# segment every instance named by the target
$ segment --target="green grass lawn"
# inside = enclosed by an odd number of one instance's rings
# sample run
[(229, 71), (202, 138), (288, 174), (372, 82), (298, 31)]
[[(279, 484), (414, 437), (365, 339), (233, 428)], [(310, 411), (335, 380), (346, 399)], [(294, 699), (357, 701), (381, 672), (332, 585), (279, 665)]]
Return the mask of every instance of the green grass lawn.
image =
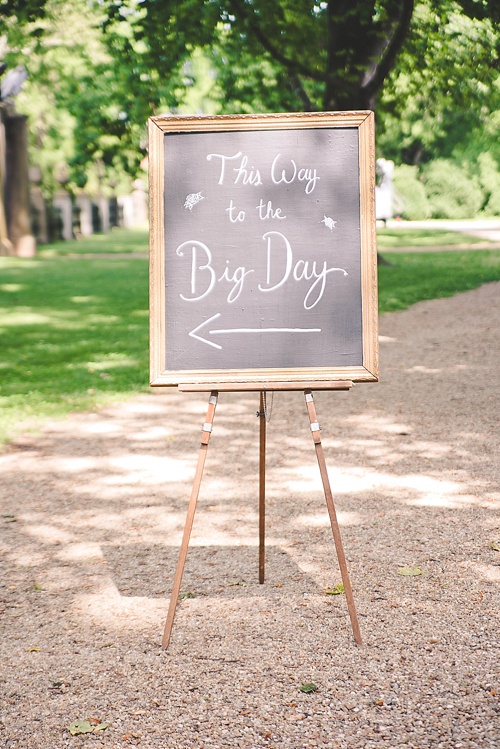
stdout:
[(97, 234), (76, 240), (54, 242), (40, 246), (37, 256), (46, 258), (60, 256), (78, 254), (82, 255), (91, 254), (132, 254), (148, 252), (148, 229), (125, 229), (117, 228), (106, 234)]
[(402, 310), (420, 301), (449, 296), (476, 288), (485, 283), (500, 280), (500, 250), (476, 250), (472, 251), (430, 252), (392, 253), (387, 257), (391, 264), (387, 266), (379, 265), (379, 312)]
[[(126, 246), (144, 254), (144, 259), (128, 258), (67, 258), (57, 247), (53, 257), (42, 254), (32, 261), (0, 257), (0, 443), (23, 430), (37, 426), (49, 417), (61, 417), (72, 411), (91, 410), (104, 403), (125, 398), (137, 393), (148, 391), (148, 266), (145, 255), (147, 236), (146, 232), (114, 233), (70, 244), (87, 243), (87, 248), (94, 242), (100, 253), (119, 252)], [(472, 252), (414, 253), (390, 253), (390, 266), (380, 266), (379, 296), (381, 312), (403, 309), (421, 300), (452, 295), (500, 278), (500, 251), (476, 251)]]
[(85, 410), (148, 389), (148, 263), (140, 259), (92, 260), (61, 258), (26, 260), (0, 258), (0, 441), (15, 433), (27, 421), (36, 426), (43, 418), (61, 416), (73, 410)]
[(377, 237), (379, 250), (383, 252), (384, 249), (402, 247), (416, 247), (464, 245), (471, 245), (483, 244), (489, 241), (484, 238), (447, 230), (430, 228), (426, 229), (400, 228), (402, 229), (390, 228), (382, 228), (377, 231)]

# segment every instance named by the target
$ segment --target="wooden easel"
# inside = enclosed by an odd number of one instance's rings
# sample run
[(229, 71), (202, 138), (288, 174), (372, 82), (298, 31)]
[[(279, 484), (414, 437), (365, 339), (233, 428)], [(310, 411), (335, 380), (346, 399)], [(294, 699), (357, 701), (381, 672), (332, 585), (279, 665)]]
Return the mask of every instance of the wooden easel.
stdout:
[[(265, 575), (265, 475), (266, 429), (265, 396), (266, 391), (287, 390), (303, 390), (324, 491), (352, 628), (356, 644), (361, 646), (362, 640), (349, 575), (325, 460), (312, 392), (312, 390), (349, 390), (353, 383), (349, 381), (333, 381), (309, 383), (251, 383), (215, 384), (211, 386), (207, 415), (203, 425), (200, 449), (179, 555), (176, 571), (172, 588), (162, 643), (162, 647), (166, 649), (170, 640), (196, 508), (219, 392), (260, 391), (260, 408), (258, 414), (260, 421), (260, 445), (259, 498), (259, 583), (264, 583)], [(209, 389), (207, 385), (188, 385), (179, 385), (179, 390), (194, 392), (205, 392)]]

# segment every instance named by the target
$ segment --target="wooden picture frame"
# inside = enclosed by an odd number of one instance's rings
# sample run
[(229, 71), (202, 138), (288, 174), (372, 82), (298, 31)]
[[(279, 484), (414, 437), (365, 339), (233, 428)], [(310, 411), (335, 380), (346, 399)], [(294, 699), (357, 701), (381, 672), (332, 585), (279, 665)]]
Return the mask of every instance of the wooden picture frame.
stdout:
[(149, 121), (150, 225), (150, 381), (152, 386), (223, 385), (230, 387), (278, 389), (286, 382), (297, 389), (340, 380), (355, 382), (377, 381), (379, 372), (375, 208), (374, 113), (361, 111), (256, 115), (152, 117)]

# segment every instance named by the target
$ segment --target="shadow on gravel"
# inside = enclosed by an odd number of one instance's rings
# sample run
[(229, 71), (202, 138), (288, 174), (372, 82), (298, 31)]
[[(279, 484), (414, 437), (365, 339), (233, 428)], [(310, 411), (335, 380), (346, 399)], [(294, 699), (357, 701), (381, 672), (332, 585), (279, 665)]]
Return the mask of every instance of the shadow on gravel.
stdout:
[[(267, 489), (267, 573), (265, 585), (258, 585), (258, 395), (220, 394), (170, 649), (165, 656), (158, 650), (196, 463), (207, 396), (158, 393), (48, 426), (40, 436), (18, 439), (0, 459), (1, 539), (5, 569), (0, 590), (0, 606), (9, 635), (1, 644), (8, 701), (5, 734), (20, 744), (31, 703), (51, 717), (33, 728), (34, 746), (60, 746), (61, 727), (102, 707), (101, 717), (115, 722), (107, 747), (139, 725), (150, 747), (187, 746), (231, 746), (235, 735), (244, 747), (268, 747), (258, 723), (247, 720), (249, 701), (280, 746), (331, 746), (332, 719), (350, 739), (333, 746), (352, 749), (383, 746), (493, 746), (496, 599), (500, 580), (498, 523), (498, 327), (492, 320), (498, 301), (498, 285), (460, 296), (423, 304), (382, 319), (382, 383), (358, 386), (350, 393), (316, 393), (315, 402), (366, 649), (355, 651), (343, 595), (325, 594), (341, 581), (302, 393), (275, 394), (268, 430)], [(314, 714), (315, 744), (303, 743), (299, 724)], [(320, 686), (319, 696), (298, 695), (298, 684), (313, 681)], [(385, 743), (379, 726), (391, 726), (397, 743)], [(200, 721), (198, 730), (182, 723), (186, 711)], [(47, 686), (54, 678), (69, 685), (56, 694)], [(402, 576), (402, 568), (418, 571)]]

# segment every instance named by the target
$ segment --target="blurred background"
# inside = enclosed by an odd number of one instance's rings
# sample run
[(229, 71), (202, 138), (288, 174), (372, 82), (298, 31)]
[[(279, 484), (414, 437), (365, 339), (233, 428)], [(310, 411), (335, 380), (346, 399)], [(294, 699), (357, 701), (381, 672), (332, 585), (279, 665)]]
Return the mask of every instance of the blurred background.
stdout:
[(2, 0), (0, 24), (1, 97), (0, 110), (0, 254), (33, 256), (37, 244), (88, 236), (117, 227), (143, 226), (147, 218), (147, 117), (161, 113), (233, 113), (362, 109), (375, 109), (377, 120), (378, 219), (464, 219), (500, 216), (500, 4), (495, 0), (379, 0), (374, 2), (333, 0)]

